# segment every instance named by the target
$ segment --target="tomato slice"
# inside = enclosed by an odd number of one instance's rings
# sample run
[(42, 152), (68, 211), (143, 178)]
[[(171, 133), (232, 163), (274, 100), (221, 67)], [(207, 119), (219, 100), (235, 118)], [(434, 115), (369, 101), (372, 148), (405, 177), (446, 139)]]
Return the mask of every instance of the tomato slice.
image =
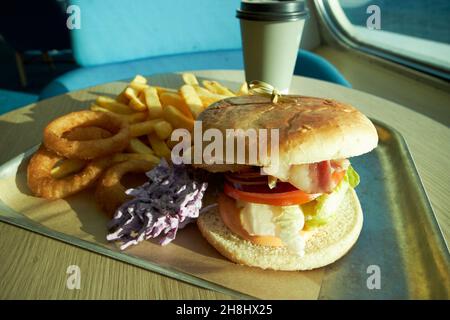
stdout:
[(346, 173), (346, 170), (341, 170), (343, 171), (334, 171), (332, 175), (332, 180), (334, 181), (335, 185), (338, 185), (339, 183), (344, 177)]
[[(278, 206), (298, 205), (310, 202), (322, 194), (320, 193), (309, 194), (296, 188), (292, 185), (288, 183), (279, 181), (274, 189), (270, 189), (266, 183), (261, 184), (259, 177), (257, 178), (248, 179), (248, 182), (244, 183), (237, 181), (242, 183), (233, 183), (235, 179), (230, 179), (227, 177), (228, 182), (225, 182), (224, 189), (224, 193), (228, 196), (237, 200), (248, 202)], [(342, 170), (343, 171), (334, 171), (331, 176), (332, 181), (336, 186), (344, 178), (346, 171)], [(258, 182), (254, 184), (250, 182)]]
[(306, 203), (311, 201), (321, 195), (320, 193), (314, 194), (309, 194), (297, 189), (297, 190), (285, 192), (271, 192), (267, 193), (255, 192), (249, 192), (238, 190), (232, 187), (229, 183), (224, 183), (224, 193), (228, 196), (234, 199), (253, 203), (264, 204), (278, 206), (298, 205)]

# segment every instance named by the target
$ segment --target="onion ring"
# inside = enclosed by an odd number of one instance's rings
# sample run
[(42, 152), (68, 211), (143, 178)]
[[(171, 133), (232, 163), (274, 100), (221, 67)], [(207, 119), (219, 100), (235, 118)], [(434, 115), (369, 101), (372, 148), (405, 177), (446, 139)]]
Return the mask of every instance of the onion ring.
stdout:
[[(113, 135), (108, 131), (98, 127), (78, 127), (64, 134), (63, 137), (69, 140), (78, 140), (82, 141), (100, 139), (107, 138)], [(65, 158), (55, 164), (51, 171), (51, 176), (56, 179), (60, 179), (73, 174), (82, 170), (86, 164), (88, 160), (72, 159)]]
[[(54, 120), (48, 124), (44, 131), (44, 145), (49, 149), (67, 158), (74, 158), (88, 160), (101, 157), (119, 152), (126, 148), (130, 139), (130, 135), (129, 124), (120, 118), (109, 113), (98, 112), (87, 110), (70, 113)], [(111, 137), (99, 139), (82, 141), (80, 140), (72, 141), (63, 137), (64, 133), (79, 127), (90, 127), (92, 126), (100, 127), (114, 133)]]
[(48, 199), (60, 199), (76, 193), (89, 187), (98, 179), (111, 160), (108, 158), (102, 158), (91, 161), (87, 163), (83, 170), (75, 174), (59, 179), (52, 178), (51, 171), (55, 164), (63, 158), (55, 153), (46, 149), (45, 147), (41, 146), (38, 151), (34, 154), (29, 163), (27, 169), (27, 182), (30, 189), (34, 195)]
[(68, 132), (65, 132), (62, 137), (72, 141), (84, 141), (91, 140), (108, 138), (112, 136), (111, 132), (102, 128), (98, 127), (77, 127)]
[(102, 209), (110, 217), (112, 217), (118, 207), (129, 199), (129, 196), (125, 194), (126, 188), (121, 184), (121, 180), (124, 175), (128, 173), (144, 173), (152, 169), (156, 165), (154, 162), (143, 160), (129, 160), (115, 165), (109, 168), (98, 182), (95, 193), (95, 198), (97, 202)]
[(52, 169), (50, 173), (52, 177), (56, 179), (60, 179), (73, 174), (79, 172), (86, 166), (87, 162), (87, 160), (74, 159), (69, 159), (65, 158), (60, 161), (58, 161)]

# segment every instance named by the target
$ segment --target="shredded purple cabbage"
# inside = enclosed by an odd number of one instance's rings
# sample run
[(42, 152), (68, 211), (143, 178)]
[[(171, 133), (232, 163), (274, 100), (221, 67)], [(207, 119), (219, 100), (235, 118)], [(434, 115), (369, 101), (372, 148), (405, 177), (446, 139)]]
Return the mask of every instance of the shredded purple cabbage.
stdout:
[(125, 191), (134, 198), (120, 206), (108, 226), (110, 232), (107, 236), (107, 241), (121, 241), (120, 249), (123, 250), (144, 240), (160, 237), (160, 245), (166, 245), (176, 238), (177, 229), (181, 229), (198, 217), (202, 206), (202, 199), (207, 186), (207, 182), (199, 182), (189, 176), (188, 170), (182, 165), (170, 165), (163, 158), (158, 166), (145, 174), (150, 180), (139, 187)]

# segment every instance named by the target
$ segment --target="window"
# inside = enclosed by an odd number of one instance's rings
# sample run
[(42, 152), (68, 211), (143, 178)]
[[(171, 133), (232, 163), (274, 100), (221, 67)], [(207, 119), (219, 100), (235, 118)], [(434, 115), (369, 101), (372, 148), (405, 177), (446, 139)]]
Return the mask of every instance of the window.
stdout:
[(410, 66), (446, 79), (450, 79), (450, 0), (444, 0), (320, 0), (316, 0), (323, 18), (339, 38), (351, 46)]

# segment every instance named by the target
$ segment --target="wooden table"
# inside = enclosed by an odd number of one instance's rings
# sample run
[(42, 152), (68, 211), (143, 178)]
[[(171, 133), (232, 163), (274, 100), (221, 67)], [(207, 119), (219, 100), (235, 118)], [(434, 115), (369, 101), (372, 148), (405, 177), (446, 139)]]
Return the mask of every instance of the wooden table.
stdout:
[[(228, 299), (228, 296), (181, 282), (45, 237), (4, 223), (0, 223), (0, 298), (50, 299), (54, 298), (109, 299)], [(443, 125), (407, 108), (377, 97), (365, 93), (329, 83), (301, 77), (294, 77), (291, 92), (337, 99), (352, 104), (369, 116), (384, 122), (400, 131), (406, 139), (447, 242), (450, 238), (450, 194), (449, 190), (450, 182), (450, 130)], [(42, 138), (42, 130), (49, 120), (72, 110), (86, 109), (98, 94), (115, 95), (124, 87), (124, 81), (98, 86), (39, 102), (0, 116), (0, 136), (2, 140), (0, 158), (0, 164), (40, 142)], [(239, 71), (210, 71), (194, 72), (199, 76), (212, 79), (243, 82), (243, 72)], [(67, 267), (73, 264), (78, 265), (82, 271), (82, 286), (80, 290), (70, 290), (66, 289)], [(150, 77), (149, 82), (170, 87), (178, 87), (181, 83), (180, 76), (168, 74)]]

